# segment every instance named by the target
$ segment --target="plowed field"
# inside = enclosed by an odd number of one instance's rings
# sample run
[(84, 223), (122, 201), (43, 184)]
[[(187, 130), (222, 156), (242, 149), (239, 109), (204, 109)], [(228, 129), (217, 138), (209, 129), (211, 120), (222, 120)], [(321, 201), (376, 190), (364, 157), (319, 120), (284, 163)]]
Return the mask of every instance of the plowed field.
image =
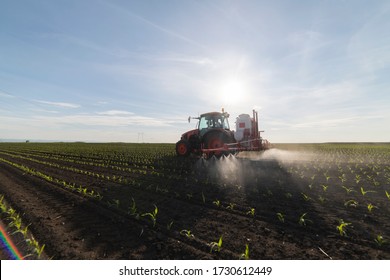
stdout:
[[(378, 144), (348, 144), (278, 145), (272, 149), (261, 153), (241, 154), (218, 159), (178, 158), (174, 155), (174, 144), (98, 144), (73, 143), (0, 143), (0, 194), (5, 202), (20, 215), (24, 226), (45, 249), (40, 258), (67, 259), (329, 259), (390, 259), (390, 145)], [(9, 234), (14, 231), (4, 211), (1, 216)], [(23, 239), (22, 233), (17, 232), (12, 237)]]

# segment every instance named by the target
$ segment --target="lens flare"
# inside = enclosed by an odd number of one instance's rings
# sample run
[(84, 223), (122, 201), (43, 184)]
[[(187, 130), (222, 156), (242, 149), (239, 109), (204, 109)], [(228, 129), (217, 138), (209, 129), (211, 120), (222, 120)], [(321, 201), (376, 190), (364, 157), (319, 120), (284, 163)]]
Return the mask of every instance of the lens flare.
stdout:
[(9, 254), (10, 258), (16, 260), (22, 260), (23, 258), (22, 254), (20, 253), (18, 249), (14, 244), (8, 235), (6, 231), (0, 223), (0, 242), (3, 246), (1, 247), (6, 248), (6, 249)]

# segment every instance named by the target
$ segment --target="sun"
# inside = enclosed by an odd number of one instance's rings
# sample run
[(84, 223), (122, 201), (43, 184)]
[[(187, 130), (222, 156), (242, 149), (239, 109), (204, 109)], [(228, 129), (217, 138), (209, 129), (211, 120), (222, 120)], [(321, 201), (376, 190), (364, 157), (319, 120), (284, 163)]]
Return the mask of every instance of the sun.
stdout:
[(222, 102), (224, 106), (232, 106), (243, 102), (247, 93), (247, 86), (243, 80), (239, 80), (239, 79), (234, 78), (232, 79), (228, 79), (221, 83), (219, 91), (219, 95)]

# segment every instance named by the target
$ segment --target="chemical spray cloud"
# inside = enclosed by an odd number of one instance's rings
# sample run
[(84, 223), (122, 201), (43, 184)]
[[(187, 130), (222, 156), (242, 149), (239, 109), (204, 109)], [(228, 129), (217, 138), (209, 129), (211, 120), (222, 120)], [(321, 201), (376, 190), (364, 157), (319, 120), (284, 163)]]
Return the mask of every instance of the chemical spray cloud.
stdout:
[(223, 156), (219, 158), (214, 157), (214, 156), (207, 160), (201, 157), (197, 162), (195, 167), (199, 174), (208, 178), (215, 182), (230, 184), (243, 184), (243, 168), (242, 164), (238, 159), (231, 155), (227, 156)]
[(219, 184), (234, 185), (244, 186), (247, 184), (253, 184), (255, 178), (263, 178), (270, 172), (269, 167), (277, 165), (275, 166), (285, 167), (290, 164), (296, 162), (308, 161), (312, 160), (316, 157), (314, 153), (281, 150), (279, 149), (271, 149), (259, 153), (249, 152), (242, 152), (237, 156), (229, 155), (218, 158), (214, 157), (207, 159), (200, 158), (195, 165), (195, 169), (199, 175)]
[(291, 151), (274, 148), (261, 152), (262, 153), (243, 152), (238, 155), (239, 158), (244, 158), (249, 159), (255, 161), (269, 160), (273, 160), (283, 163), (281, 162), (304, 161), (310, 161), (316, 158), (316, 156), (314, 153), (306, 151)]

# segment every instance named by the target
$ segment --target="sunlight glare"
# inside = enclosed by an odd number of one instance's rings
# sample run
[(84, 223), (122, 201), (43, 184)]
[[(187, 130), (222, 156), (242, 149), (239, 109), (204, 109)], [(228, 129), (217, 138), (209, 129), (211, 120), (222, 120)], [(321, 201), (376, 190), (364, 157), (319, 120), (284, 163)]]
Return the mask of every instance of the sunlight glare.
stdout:
[(242, 102), (246, 94), (247, 88), (245, 84), (242, 80), (234, 79), (230, 79), (232, 80), (227, 80), (222, 83), (221, 84), (219, 92), (220, 98), (223, 103), (224, 106), (232, 106)]

